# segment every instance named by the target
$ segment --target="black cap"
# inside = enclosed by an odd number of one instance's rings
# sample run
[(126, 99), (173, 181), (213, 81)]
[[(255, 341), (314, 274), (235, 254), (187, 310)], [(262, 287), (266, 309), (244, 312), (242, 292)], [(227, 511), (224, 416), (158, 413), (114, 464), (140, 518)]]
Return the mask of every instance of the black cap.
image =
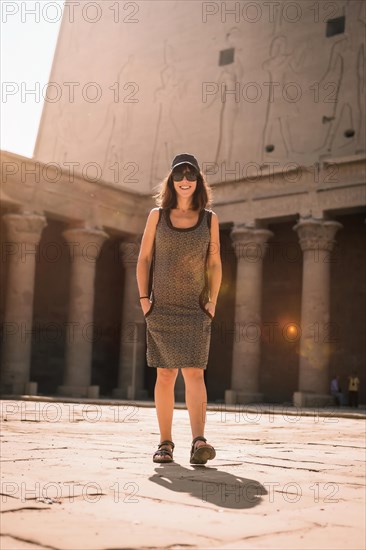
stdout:
[(176, 167), (183, 164), (189, 164), (193, 166), (199, 172), (200, 172), (200, 168), (197, 159), (192, 155), (187, 153), (183, 153), (178, 155), (174, 158), (174, 159), (172, 163), (172, 170)]

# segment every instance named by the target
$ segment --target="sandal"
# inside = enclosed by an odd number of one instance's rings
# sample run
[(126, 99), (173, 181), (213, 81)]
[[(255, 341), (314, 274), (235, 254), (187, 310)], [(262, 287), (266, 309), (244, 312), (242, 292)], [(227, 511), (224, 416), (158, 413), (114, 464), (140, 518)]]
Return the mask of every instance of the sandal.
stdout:
[[(173, 442), (169, 440), (165, 440), (158, 445), (158, 450), (154, 453), (153, 458), (153, 462), (160, 463), (166, 463), (173, 462), (173, 454), (174, 448), (175, 446)], [(173, 450), (166, 449), (168, 448), (162, 449), (163, 445), (164, 446), (166, 447), (167, 445), (171, 446)], [(169, 455), (165, 458), (164, 455)]]
[(190, 459), (190, 464), (206, 464), (207, 460), (211, 460), (216, 456), (216, 452), (214, 448), (210, 444), (202, 445), (198, 447), (195, 447), (195, 443), (198, 441), (202, 441), (206, 443), (208, 441), (202, 436), (198, 436), (193, 439), (191, 448)]

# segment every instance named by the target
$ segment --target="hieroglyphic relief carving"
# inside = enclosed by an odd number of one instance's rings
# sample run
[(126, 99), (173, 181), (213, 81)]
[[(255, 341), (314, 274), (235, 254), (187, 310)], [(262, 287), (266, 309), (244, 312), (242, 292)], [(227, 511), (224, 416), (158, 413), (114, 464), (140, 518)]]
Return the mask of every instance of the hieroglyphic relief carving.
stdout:
[(182, 138), (178, 124), (176, 123), (174, 111), (179, 109), (179, 104), (181, 101), (185, 84), (184, 75), (177, 75), (176, 62), (177, 62), (174, 50), (165, 39), (164, 46), (164, 65), (160, 72), (161, 84), (154, 92), (154, 103), (158, 111), (156, 130), (153, 144), (150, 182), (150, 186), (154, 185), (157, 181), (161, 180), (169, 169), (170, 164), (175, 153), (178, 144)]
[[(111, 105), (106, 106), (104, 114), (100, 117), (100, 106), (105, 97), (112, 96), (111, 91), (102, 86), (98, 81), (94, 82), (94, 78), (83, 78), (72, 76), (73, 71), (78, 75), (77, 66), (70, 65), (71, 74), (66, 73), (64, 77), (59, 77), (57, 84), (61, 89), (62, 95), (53, 107), (56, 111), (53, 117), (53, 131), (48, 137), (51, 160), (60, 163), (62, 167), (65, 162), (77, 162), (81, 159), (75, 157), (75, 151), (81, 151), (85, 142), (95, 144), (99, 141), (101, 149), (105, 140), (104, 133), (113, 123)], [(67, 55), (72, 59), (80, 59), (89, 56), (90, 43), (95, 39), (96, 30), (94, 25), (82, 19), (79, 23), (83, 30), (77, 24), (67, 25), (68, 35), (64, 39), (67, 44)], [(54, 85), (51, 81), (51, 97), (53, 94), (52, 89)], [(85, 104), (89, 105), (88, 109), (84, 109)], [(95, 159), (86, 159), (87, 163)], [(91, 75), (93, 70), (90, 66)]]
[(138, 89), (138, 84), (136, 81), (135, 54), (130, 54), (125, 62), (119, 70), (114, 90), (114, 100), (109, 105), (108, 110), (112, 110), (112, 122), (106, 143), (105, 152), (103, 163), (103, 172), (105, 179), (117, 182), (121, 181), (120, 176), (122, 175), (123, 163), (127, 160), (126, 149), (127, 140), (130, 139), (134, 115), (134, 107), (139, 102)]
[(215, 157), (215, 163), (224, 162), (229, 166), (231, 162), (233, 147), (235, 127), (241, 107), (240, 102), (240, 88), (242, 84), (244, 76), (244, 69), (241, 61), (242, 43), (242, 32), (238, 27), (233, 27), (226, 33), (226, 44), (227, 48), (234, 48), (234, 58), (233, 62), (223, 66), (214, 82), (217, 86), (217, 93), (212, 94), (211, 98), (203, 108), (210, 109), (212, 105), (216, 105), (216, 111), (219, 117), (219, 131)]
[[(334, 149), (341, 149), (349, 145), (350, 138), (354, 141), (356, 153), (365, 150), (365, 31), (366, 20), (365, 15), (365, 3), (352, 0), (348, 0), (345, 6), (345, 32), (332, 46), (327, 69), (320, 81), (319, 90), (333, 82), (336, 86), (336, 90), (333, 113), (331, 117), (323, 117), (323, 123), (328, 123), (329, 127), (321, 149), (328, 153)], [(347, 139), (343, 134), (348, 131), (353, 131), (354, 135)]]
[[(278, 87), (278, 94), (272, 102), (268, 101), (266, 117), (260, 147), (261, 159), (266, 158), (266, 146), (273, 146), (278, 154), (273, 156), (271, 149), (267, 151), (267, 159), (282, 156), (293, 157), (294, 153), (302, 155), (311, 152), (327, 153), (343, 149), (353, 143), (355, 153), (365, 151), (365, 111), (364, 107), (365, 87), (365, 3), (354, 0), (347, 0), (343, 8), (345, 19), (345, 34), (323, 39), (334, 41), (331, 50), (327, 69), (319, 79), (315, 79), (311, 83), (311, 66), (304, 62), (311, 62), (319, 49), (319, 44), (300, 45), (292, 51), (287, 52), (287, 38), (281, 35), (274, 38), (270, 47), (270, 56), (261, 66), (270, 73), (270, 81)], [(313, 129), (314, 137), (318, 136), (318, 144), (314, 138), (313, 148), (296, 144), (295, 133), (296, 125), (302, 124), (306, 126), (310, 105), (288, 101), (281, 90), (292, 81), (304, 84), (310, 79), (309, 89), (312, 95), (314, 108), (320, 108), (315, 103), (320, 103), (321, 118), (318, 127)], [(326, 129), (325, 136), (321, 129)]]
[(263, 161), (266, 150), (266, 146), (271, 145), (277, 146), (279, 140), (284, 149), (286, 158), (291, 153), (296, 151), (292, 140), (290, 127), (292, 122), (298, 118), (300, 113), (297, 103), (289, 101), (285, 93), (286, 85), (296, 80), (295, 75), (299, 73), (303, 67), (305, 55), (305, 46), (301, 45), (294, 49), (288, 51), (287, 40), (286, 36), (280, 35), (273, 39), (270, 46), (270, 57), (263, 62), (262, 68), (269, 73), (269, 79), (268, 90), (269, 92), (265, 122), (262, 134), (262, 143), (261, 152)]
[[(105, 108), (104, 112), (100, 116), (100, 111), (99, 102), (89, 102), (87, 111), (80, 108), (80, 100), (74, 101), (70, 101), (67, 97), (61, 101), (58, 101), (57, 108), (57, 112), (54, 117), (54, 131), (51, 135), (53, 140), (53, 144), (49, 146), (52, 153), (52, 161), (59, 162), (62, 166), (67, 162), (79, 162), (80, 158), (75, 158), (75, 151), (79, 152), (83, 150), (85, 142), (89, 144), (102, 149), (106, 141), (105, 137), (108, 130), (112, 125), (113, 121), (113, 105), (112, 103)], [(94, 158), (87, 158), (86, 162), (94, 161)]]

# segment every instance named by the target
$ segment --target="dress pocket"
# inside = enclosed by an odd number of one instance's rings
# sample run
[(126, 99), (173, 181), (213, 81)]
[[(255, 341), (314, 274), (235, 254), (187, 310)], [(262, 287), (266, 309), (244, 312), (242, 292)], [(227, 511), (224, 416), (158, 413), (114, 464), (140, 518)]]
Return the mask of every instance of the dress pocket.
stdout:
[(147, 314), (144, 314), (144, 317), (147, 318), (151, 313), (153, 306), (151, 303), (150, 309), (145, 313)]
[(150, 315), (153, 309), (155, 302), (154, 296), (152, 299), (151, 305), (149, 309), (144, 316), (145, 319)]
[(204, 306), (207, 301), (207, 299), (205, 303), (204, 300), (204, 294), (205, 290), (204, 288), (199, 297), (199, 305), (202, 310), (210, 320), (213, 320), (214, 316), (212, 316), (209, 312)]

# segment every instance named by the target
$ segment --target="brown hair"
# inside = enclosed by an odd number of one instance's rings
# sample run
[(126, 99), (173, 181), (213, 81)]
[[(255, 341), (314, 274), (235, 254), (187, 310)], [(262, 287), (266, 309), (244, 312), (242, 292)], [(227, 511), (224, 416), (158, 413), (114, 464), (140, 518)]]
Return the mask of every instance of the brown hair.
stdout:
[[(192, 197), (192, 209), (201, 211), (206, 208), (211, 208), (212, 204), (212, 190), (201, 171), (198, 172), (194, 167), (188, 164), (178, 166), (180, 170), (186, 167), (188, 167), (190, 171), (197, 174), (197, 182), (195, 191)], [(157, 206), (164, 208), (177, 208), (177, 195), (174, 186), (173, 178), (172, 177), (173, 171), (179, 171), (177, 166), (176, 169), (171, 171), (163, 180), (160, 184), (160, 189), (153, 197), (155, 200)]]

